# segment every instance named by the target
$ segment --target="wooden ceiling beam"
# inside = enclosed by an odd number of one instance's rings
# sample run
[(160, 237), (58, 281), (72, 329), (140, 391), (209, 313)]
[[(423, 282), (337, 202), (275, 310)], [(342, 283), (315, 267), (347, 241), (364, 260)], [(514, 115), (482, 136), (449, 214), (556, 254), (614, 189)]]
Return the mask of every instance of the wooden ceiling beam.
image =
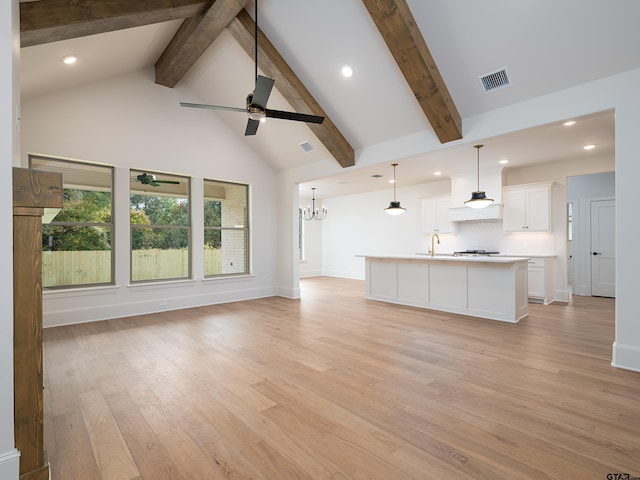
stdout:
[(196, 62), (204, 52), (244, 7), (248, 0), (216, 0), (206, 11), (199, 15), (185, 20), (155, 64), (156, 83), (173, 88)]
[(117, 30), (196, 16), (211, 4), (211, 0), (156, 0), (134, 1), (129, 0), (91, 1), (42, 0), (20, 3), (20, 15), (21, 47), (26, 47)]
[[(284, 97), (296, 112), (322, 116), (325, 118), (322, 124), (307, 124), (312, 131), (343, 168), (355, 165), (355, 155), (354, 150), (312, 95), (303, 84), (262, 31), (258, 29), (258, 56), (259, 68), (269, 77), (274, 79), (276, 88)], [(246, 10), (242, 10), (228, 27), (234, 38), (255, 62), (255, 48), (254, 35), (255, 23)]]
[(462, 138), (462, 123), (460, 115), (412, 14), (405, 0), (362, 0), (386, 43), (437, 136), (441, 143), (445, 143)]

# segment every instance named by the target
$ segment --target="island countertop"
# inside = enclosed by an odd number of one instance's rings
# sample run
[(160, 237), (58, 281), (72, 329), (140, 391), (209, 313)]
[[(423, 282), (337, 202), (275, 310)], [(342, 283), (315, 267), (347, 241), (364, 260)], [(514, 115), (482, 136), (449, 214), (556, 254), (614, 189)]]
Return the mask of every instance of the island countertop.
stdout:
[(515, 323), (528, 314), (527, 278), (529, 257), (489, 256), (457, 256), (442, 254), (417, 254), (368, 254), (356, 255), (365, 259), (365, 297), (369, 299), (435, 310)]
[(475, 256), (469, 256), (465, 255), (455, 256), (451, 254), (436, 254), (434, 257), (429, 254), (359, 254), (355, 256), (358, 257), (397, 260), (419, 260), (426, 261), (449, 262), (467, 262), (490, 263), (515, 263), (523, 261), (528, 261), (530, 257), (520, 256), (507, 256), (499, 255), (485, 256), (481, 255)]

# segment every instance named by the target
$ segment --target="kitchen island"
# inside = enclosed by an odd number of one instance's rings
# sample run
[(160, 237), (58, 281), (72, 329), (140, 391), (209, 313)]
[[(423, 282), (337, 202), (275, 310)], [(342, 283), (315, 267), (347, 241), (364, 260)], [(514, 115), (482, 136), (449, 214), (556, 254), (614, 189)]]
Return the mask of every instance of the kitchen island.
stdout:
[(439, 255), (357, 255), (365, 258), (366, 298), (393, 303), (514, 323), (528, 315), (527, 272), (528, 257), (486, 256), (467, 257), (463, 256)]

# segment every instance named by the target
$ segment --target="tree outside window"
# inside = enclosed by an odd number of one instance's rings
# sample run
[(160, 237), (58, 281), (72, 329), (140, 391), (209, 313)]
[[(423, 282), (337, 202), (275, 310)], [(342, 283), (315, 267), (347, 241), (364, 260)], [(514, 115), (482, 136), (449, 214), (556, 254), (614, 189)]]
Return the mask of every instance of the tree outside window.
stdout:
[(50, 224), (45, 224), (42, 229), (43, 271), (43, 288), (54, 288), (112, 284), (114, 276), (113, 250), (112, 246), (113, 230), (112, 199), (113, 167), (82, 162), (39, 156), (30, 156), (29, 161), (30, 168), (61, 173), (63, 177), (63, 207)]
[(204, 179), (204, 245), (205, 277), (245, 274), (249, 274), (249, 254), (248, 197), (249, 189), (248, 185)]
[(189, 199), (190, 181), (188, 177), (137, 170), (131, 170), (130, 193), (131, 261), (131, 281), (135, 282), (191, 278), (190, 252), (190, 203)]

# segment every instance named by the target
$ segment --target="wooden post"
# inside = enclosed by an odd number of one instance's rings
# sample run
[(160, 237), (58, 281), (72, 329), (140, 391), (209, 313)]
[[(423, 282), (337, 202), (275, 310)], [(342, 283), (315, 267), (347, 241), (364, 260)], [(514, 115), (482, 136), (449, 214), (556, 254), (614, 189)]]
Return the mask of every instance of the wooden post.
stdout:
[(16, 448), (20, 451), (20, 480), (49, 480), (49, 465), (44, 451), (43, 438), (43, 372), (42, 339), (42, 218), (45, 208), (62, 208), (62, 174), (56, 173), (14, 168), (13, 173), (13, 274), (14, 300), (14, 397), (15, 409), (14, 420)]

